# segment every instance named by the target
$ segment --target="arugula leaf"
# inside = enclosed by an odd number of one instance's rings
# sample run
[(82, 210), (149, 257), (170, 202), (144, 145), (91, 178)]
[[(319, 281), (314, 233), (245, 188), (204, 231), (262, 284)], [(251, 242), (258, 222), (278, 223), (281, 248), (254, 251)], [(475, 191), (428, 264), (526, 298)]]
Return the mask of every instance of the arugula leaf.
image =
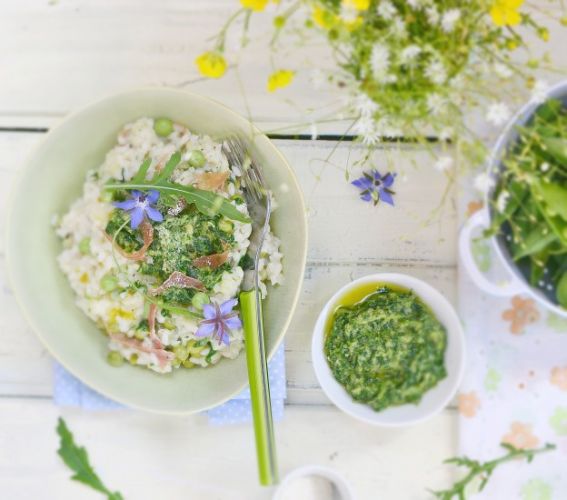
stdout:
[(174, 195), (183, 197), (190, 204), (194, 204), (197, 209), (202, 213), (209, 216), (219, 213), (230, 219), (246, 223), (251, 221), (246, 215), (242, 213), (226, 199), (212, 192), (199, 189), (189, 186), (185, 186), (165, 181), (156, 182), (152, 181), (107, 184), (104, 189), (113, 190), (156, 190), (165, 195)]
[(139, 168), (138, 171), (132, 179), (132, 182), (136, 183), (140, 182), (144, 182), (148, 170), (151, 165), (152, 161), (149, 157), (144, 160), (144, 161)]
[(548, 443), (543, 447), (535, 449), (519, 449), (507, 443), (501, 443), (501, 445), (508, 453), (498, 458), (485, 462), (481, 462), (465, 457), (457, 457), (446, 460), (443, 462), (467, 468), (467, 472), (463, 478), (455, 482), (450, 489), (439, 491), (433, 491), (429, 490), (437, 499), (444, 500), (451, 500), (455, 498), (459, 500), (465, 499), (469, 485), (476, 479), (480, 479), (480, 483), (478, 488), (478, 492), (482, 491), (491, 477), (495, 469), (502, 464), (519, 459), (524, 459), (530, 464), (537, 454), (548, 452), (556, 449), (556, 445)]
[(170, 158), (167, 162), (163, 169), (160, 173), (156, 174), (151, 182), (158, 183), (162, 181), (167, 181), (172, 174), (174, 170), (181, 161), (181, 152), (175, 152)]
[(82, 483), (106, 495), (108, 500), (124, 500), (123, 496), (118, 492), (112, 492), (103, 484), (90, 463), (85, 448), (79, 446), (75, 443), (74, 438), (63, 419), (58, 418), (57, 432), (60, 437), (60, 446), (57, 452), (64, 462), (74, 473), (71, 479)]

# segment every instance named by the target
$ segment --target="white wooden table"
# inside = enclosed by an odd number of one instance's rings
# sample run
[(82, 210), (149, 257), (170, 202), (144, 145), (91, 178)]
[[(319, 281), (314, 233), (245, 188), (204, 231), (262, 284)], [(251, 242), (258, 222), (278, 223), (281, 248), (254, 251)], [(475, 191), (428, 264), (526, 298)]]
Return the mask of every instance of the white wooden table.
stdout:
[[(300, 304), (286, 338), (287, 385), (289, 393), (284, 420), (277, 425), (277, 440), (282, 474), (308, 462), (334, 467), (351, 482), (360, 499), (427, 499), (426, 488), (438, 489), (448, 485), (453, 472), (440, 463), (456, 452), (457, 420), (453, 406), (426, 423), (407, 430), (381, 430), (356, 422), (333, 407), (318, 386), (310, 361), (310, 337), (317, 313), (335, 288), (354, 278), (377, 271), (398, 271), (421, 277), (440, 289), (452, 302), (456, 302), (456, 218), (453, 193), (436, 223), (424, 225), (425, 216), (436, 207), (445, 187), (445, 177), (431, 168), (431, 158), (413, 147), (384, 149), (375, 156), (376, 167), (399, 172), (395, 208), (364, 205), (344, 178), (343, 166), (361, 152), (348, 143), (337, 144), (335, 140), (274, 139), (297, 172), (309, 206), (310, 241), (307, 270)], [(62, 0), (52, 5), (48, 0), (1, 0), (0, 7), (0, 211), (3, 229), (10, 184), (31, 148), (40, 141), (46, 129), (72, 109), (113, 92), (148, 84), (184, 88), (214, 97), (254, 119), (263, 130), (284, 132), (289, 125), (313, 120), (300, 111), (315, 106), (315, 116), (325, 112), (325, 103), (336, 104), (337, 96), (310, 88), (307, 76), (299, 76), (292, 88), (276, 95), (267, 94), (264, 87), (268, 64), (261, 48), (242, 57), (240, 73), (247, 98), (241, 93), (234, 71), (220, 81), (203, 80), (197, 74), (192, 61), (237, 4), (236, 0)], [(273, 491), (258, 486), (252, 425), (215, 428), (208, 425), (206, 417), (170, 418), (126, 410), (97, 413), (57, 408), (52, 401), (51, 359), (21, 317), (6, 279), (2, 230), (0, 280), (0, 497), (8, 499), (93, 499), (101, 497), (69, 479), (69, 473), (56, 454), (56, 418), (62, 414), (80, 442), (86, 446), (97, 469), (110, 487), (121, 490), (127, 499), (269, 499)], [(337, 146), (332, 165), (322, 169), (322, 160)], [(323, 131), (338, 134), (344, 125), (328, 124)], [(304, 56), (290, 54), (285, 64), (289, 67)], [(317, 58), (322, 48), (313, 48), (312, 57)]]

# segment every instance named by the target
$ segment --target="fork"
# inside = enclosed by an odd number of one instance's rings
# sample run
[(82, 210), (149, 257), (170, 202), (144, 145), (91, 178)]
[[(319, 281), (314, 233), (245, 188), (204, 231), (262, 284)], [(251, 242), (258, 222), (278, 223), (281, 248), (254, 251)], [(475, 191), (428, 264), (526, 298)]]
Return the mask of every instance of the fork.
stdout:
[(271, 210), (271, 196), (261, 168), (248, 153), (248, 149), (240, 138), (233, 136), (224, 141), (223, 150), (229, 162), (240, 169), (243, 189), (252, 223), (252, 230), (248, 253), (252, 255), (254, 266), (253, 270), (245, 270), (244, 275), (240, 303), (243, 322), (248, 372), (260, 483), (266, 486), (278, 483), (278, 472), (268, 373), (262, 312), (262, 301), (260, 292), (259, 261), (263, 244), (269, 229)]

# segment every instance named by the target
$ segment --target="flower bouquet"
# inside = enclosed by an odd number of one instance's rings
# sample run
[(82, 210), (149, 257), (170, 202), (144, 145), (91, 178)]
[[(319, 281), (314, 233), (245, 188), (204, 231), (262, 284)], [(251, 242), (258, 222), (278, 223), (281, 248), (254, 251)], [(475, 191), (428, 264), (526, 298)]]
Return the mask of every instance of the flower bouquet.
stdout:
[[(273, 71), (267, 78), (266, 88), (271, 92), (291, 84), (296, 73), (308, 68), (289, 67), (278, 61), (278, 54), (292, 43), (297, 51), (307, 47), (309, 39), (324, 40), (333, 57), (333, 70), (325, 72), (309, 67), (316, 81), (336, 87), (345, 97), (343, 106), (336, 114), (351, 120), (345, 134), (351, 134), (371, 152), (385, 141), (409, 140), (426, 145), (433, 153), (432, 142), (442, 146), (435, 149), (435, 167), (451, 177), (455, 158), (464, 156), (467, 164), (480, 165), (487, 151), (475, 130), (481, 127), (467, 123), (476, 108), (481, 108), (487, 122), (499, 128), (512, 115), (506, 97), (530, 89), (534, 100), (543, 100), (548, 85), (535, 77), (536, 71), (553, 70), (546, 56), (536, 54), (526, 40), (531, 32), (545, 42), (550, 38), (549, 22), (567, 23), (560, 5), (548, 0), (543, 7), (524, 5), (524, 0), (480, 0), (465, 2), (453, 0), (303, 0), (275, 2), (275, 7), (266, 0), (240, 0), (241, 8), (232, 15), (219, 33), (211, 50), (199, 56), (195, 62), (204, 77), (221, 78), (228, 68), (225, 51), (226, 33), (242, 19), (242, 46), (248, 41), (248, 28), (253, 13), (269, 9), (274, 9), (270, 48)], [(364, 159), (371, 162), (371, 153)]]

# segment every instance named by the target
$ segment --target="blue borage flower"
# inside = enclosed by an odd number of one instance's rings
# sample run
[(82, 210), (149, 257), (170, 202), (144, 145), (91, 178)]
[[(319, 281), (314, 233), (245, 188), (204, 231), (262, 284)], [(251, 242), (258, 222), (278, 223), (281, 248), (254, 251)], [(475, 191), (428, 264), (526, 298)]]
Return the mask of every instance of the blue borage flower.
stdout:
[(131, 220), (131, 225), (132, 229), (136, 229), (142, 222), (146, 216), (157, 223), (163, 221), (163, 215), (154, 206), (157, 202), (161, 194), (156, 190), (151, 190), (146, 193), (136, 190), (132, 190), (130, 199), (120, 202), (113, 202), (114, 206), (129, 213)]
[(360, 197), (364, 202), (373, 202), (376, 206), (380, 200), (391, 205), (394, 206), (394, 203), (392, 195), (396, 193), (390, 189), (394, 182), (396, 174), (388, 173), (383, 176), (376, 170), (372, 170), (364, 173), (361, 177), (350, 183), (361, 190)]
[(236, 299), (231, 299), (219, 304), (205, 304), (203, 307), (203, 314), (204, 318), (200, 323), (199, 327), (195, 335), (198, 337), (217, 337), (220, 345), (221, 342), (227, 345), (230, 343), (229, 336), (229, 331), (242, 328), (242, 323), (237, 312), (232, 310), (238, 302)]

